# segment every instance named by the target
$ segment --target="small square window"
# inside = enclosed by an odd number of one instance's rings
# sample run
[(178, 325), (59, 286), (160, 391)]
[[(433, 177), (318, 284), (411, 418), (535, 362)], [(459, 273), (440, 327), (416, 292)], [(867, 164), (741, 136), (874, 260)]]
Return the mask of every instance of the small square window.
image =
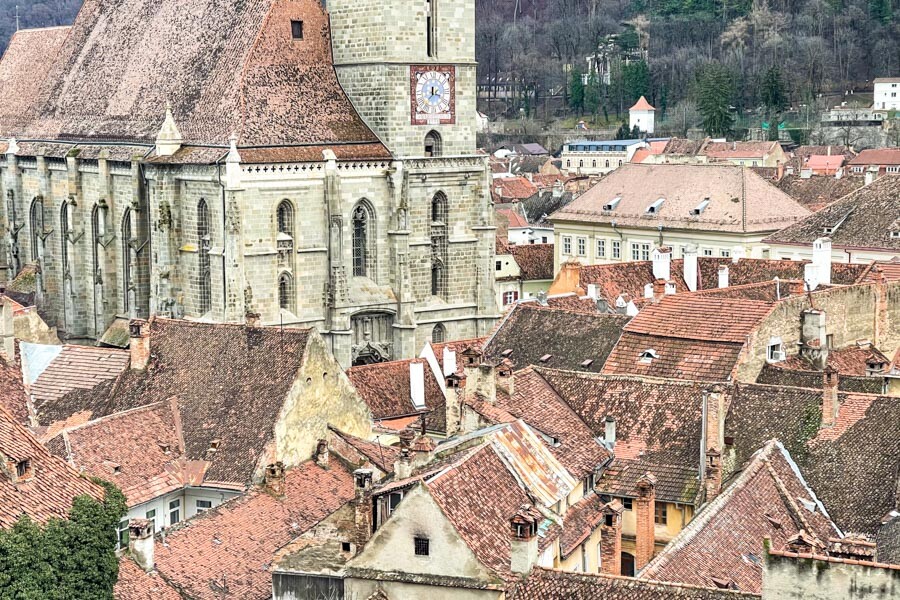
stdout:
[(345, 552), (351, 552), (352, 548), (350, 542), (342, 542), (342, 551)]
[(291, 20), (291, 28), (292, 38), (295, 40), (303, 40), (303, 21), (297, 20)]
[(429, 556), (430, 549), (429, 546), (429, 539), (421, 537), (414, 537), (414, 550), (416, 556)]
[(16, 475), (18, 480), (27, 479), (32, 477), (32, 471), (30, 459), (26, 459), (21, 461), (17, 462), (16, 467)]
[(623, 498), (622, 500), (623, 506), (625, 510), (632, 510), (633, 508), (632, 498)]
[(198, 513), (204, 512), (212, 508), (212, 501), (208, 500), (202, 500), (198, 499), (196, 502), (196, 508)]

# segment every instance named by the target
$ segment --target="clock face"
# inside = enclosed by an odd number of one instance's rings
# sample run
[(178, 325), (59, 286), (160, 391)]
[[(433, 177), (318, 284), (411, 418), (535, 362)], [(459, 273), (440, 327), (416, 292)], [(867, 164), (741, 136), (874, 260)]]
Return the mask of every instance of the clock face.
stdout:
[(413, 66), (411, 70), (411, 88), (412, 124), (445, 124), (454, 122), (455, 98), (455, 68), (438, 66)]

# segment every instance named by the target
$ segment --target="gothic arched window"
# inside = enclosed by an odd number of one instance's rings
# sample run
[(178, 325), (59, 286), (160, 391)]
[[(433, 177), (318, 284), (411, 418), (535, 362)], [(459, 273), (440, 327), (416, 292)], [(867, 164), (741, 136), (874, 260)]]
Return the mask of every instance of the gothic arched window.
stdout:
[(123, 306), (126, 313), (130, 311), (132, 307), (132, 295), (136, 290), (133, 279), (133, 258), (134, 254), (131, 215), (131, 208), (125, 210), (122, 222), (122, 256), (123, 278), (122, 286), (123, 296)]
[(293, 207), (289, 201), (283, 200), (278, 206), (276, 210), (278, 234), (284, 234), (293, 238), (294, 234), (294, 214)]
[(280, 309), (293, 312), (294, 288), (294, 283), (293, 278), (288, 272), (283, 272), (279, 275), (278, 282), (278, 296)]
[(446, 341), (446, 329), (440, 322), (433, 327), (431, 338), (431, 342), (437, 344)]
[(199, 295), (198, 308), (201, 316), (211, 310), (211, 269), (209, 252), (211, 247), (209, 207), (204, 199), (200, 198), (197, 209), (198, 268), (198, 291)]
[(351, 216), (352, 226), (352, 242), (353, 276), (373, 276), (374, 257), (373, 244), (375, 240), (374, 230), (374, 213), (367, 201), (360, 201), (354, 209)]
[(445, 297), (447, 290), (447, 229), (448, 205), (447, 198), (443, 192), (439, 192), (432, 198), (430, 231), (432, 256), (431, 265), (431, 291), (434, 296)]
[(42, 196), (36, 196), (32, 203), (30, 215), (30, 221), (32, 244), (32, 261), (37, 261), (43, 257), (44, 217), (44, 205)]
[(442, 136), (436, 131), (432, 130), (427, 133), (424, 141), (424, 155), (427, 157), (439, 157), (442, 153)]

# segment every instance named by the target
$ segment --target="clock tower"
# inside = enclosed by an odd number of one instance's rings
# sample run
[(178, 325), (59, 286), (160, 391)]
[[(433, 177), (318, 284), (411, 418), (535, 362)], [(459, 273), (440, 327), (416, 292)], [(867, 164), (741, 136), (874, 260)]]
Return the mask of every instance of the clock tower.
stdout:
[(471, 0), (328, 0), (327, 7), (331, 17), (334, 63), (341, 83), (361, 115), (397, 158), (462, 155), (474, 155), (476, 144), (475, 2)]

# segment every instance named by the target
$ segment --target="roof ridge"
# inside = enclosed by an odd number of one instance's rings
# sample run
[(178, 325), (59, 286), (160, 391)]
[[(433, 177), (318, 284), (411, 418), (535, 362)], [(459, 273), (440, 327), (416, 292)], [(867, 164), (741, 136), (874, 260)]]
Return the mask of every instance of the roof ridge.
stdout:
[(599, 573), (575, 571), (565, 571), (561, 569), (538, 566), (533, 570), (566, 576), (597, 579), (603, 579), (633, 583), (637, 582), (659, 586), (686, 589), (691, 589), (731, 594), (738, 597), (759, 598), (759, 594), (737, 590), (715, 588), (682, 583), (648, 579), (639, 579), (623, 575), (615, 575), (607, 573)]

